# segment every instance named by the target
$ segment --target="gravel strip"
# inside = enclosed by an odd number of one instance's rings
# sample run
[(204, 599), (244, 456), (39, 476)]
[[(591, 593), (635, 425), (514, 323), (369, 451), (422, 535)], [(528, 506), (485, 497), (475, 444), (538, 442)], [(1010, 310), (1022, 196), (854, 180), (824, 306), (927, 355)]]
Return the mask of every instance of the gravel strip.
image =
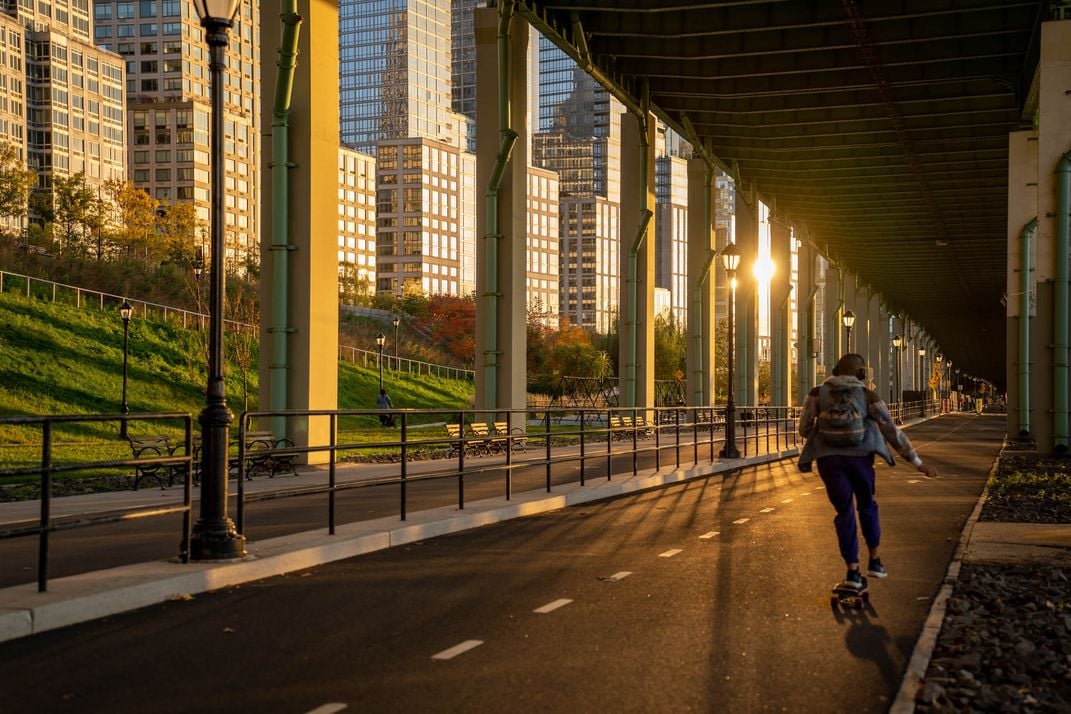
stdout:
[[(998, 712), (1002, 713), (1071, 712), (1071, 568), (1054, 565), (1019, 565), (963, 564), (954, 587), (932, 658), (916, 699), (916, 712)], [(1071, 510), (1068, 506), (1069, 460), (1013, 454), (1002, 455), (1000, 466), (989, 485), (989, 492), (980, 520), (1025, 523), (1071, 523)]]

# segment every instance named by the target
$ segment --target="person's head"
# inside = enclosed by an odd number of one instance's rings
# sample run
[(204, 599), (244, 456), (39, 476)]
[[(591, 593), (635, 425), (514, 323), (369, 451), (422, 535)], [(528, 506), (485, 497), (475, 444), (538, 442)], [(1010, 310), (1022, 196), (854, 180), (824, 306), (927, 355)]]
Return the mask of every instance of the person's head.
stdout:
[(867, 372), (865, 360), (861, 355), (853, 353), (848, 353), (841, 357), (832, 370), (832, 375), (837, 376), (853, 376), (861, 380), (866, 381), (867, 377)]
[(385, 388), (381, 388), (380, 391), (380, 395), (386, 395), (386, 393)]

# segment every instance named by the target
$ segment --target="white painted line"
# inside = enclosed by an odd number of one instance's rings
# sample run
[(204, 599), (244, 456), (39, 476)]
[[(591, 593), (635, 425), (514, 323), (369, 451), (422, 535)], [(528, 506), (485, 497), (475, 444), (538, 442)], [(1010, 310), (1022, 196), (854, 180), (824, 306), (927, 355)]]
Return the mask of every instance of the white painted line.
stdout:
[(573, 602), (573, 600), (563, 598), (551, 602), (534, 610), (533, 613), (544, 614), (549, 613)]
[(798, 495), (803, 496), (807, 496), (811, 495), (810, 492), (802, 492)]
[(665, 558), (669, 558), (674, 556), (682, 552), (682, 549), (671, 549), (659, 554), (658, 558), (659, 557)]
[(781, 501), (782, 504), (787, 504), (793, 502), (793, 500), (792, 498), (788, 498)]
[(914, 484), (921, 483), (921, 480), (917, 479), (912, 479), (907, 481), (908, 484)]
[(768, 513), (772, 512), (776, 509), (772, 507), (768, 507), (760, 510), (760, 513)]
[(349, 706), (344, 703), (328, 703), (307, 712), (307, 714), (334, 714), (347, 708)]
[(751, 519), (749, 518), (741, 518), (732, 522), (735, 525), (740, 525), (746, 523)]
[(820, 485), (815, 487), (816, 490), (824, 490), (825, 488), (825, 486), (824, 485)]
[(477, 647), (483, 644), (483, 641), (477, 640), (466, 640), (457, 645), (432, 656), (432, 660), (449, 660), (453, 658)]
[(606, 578), (602, 579), (607, 582), (617, 582), (627, 577), (632, 574), (632, 571), (621, 571)]
[(699, 536), (700, 539), (710, 539), (720, 534), (720, 532), (712, 531)]

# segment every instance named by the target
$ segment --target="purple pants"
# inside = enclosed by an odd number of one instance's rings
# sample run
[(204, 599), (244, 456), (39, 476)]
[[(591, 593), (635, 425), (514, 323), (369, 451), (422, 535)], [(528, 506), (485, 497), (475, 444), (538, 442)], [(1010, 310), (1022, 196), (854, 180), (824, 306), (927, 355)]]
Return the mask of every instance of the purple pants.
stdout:
[[(880, 543), (881, 530), (877, 503), (874, 499), (875, 489), (875, 474), (872, 455), (860, 456), (830, 455), (817, 459), (818, 472), (825, 485), (827, 496), (837, 512), (834, 523), (841, 554), (846, 564), (859, 562), (859, 549), (858, 528), (861, 528), (868, 547), (877, 547)], [(856, 520), (856, 508), (858, 508), (858, 527)]]

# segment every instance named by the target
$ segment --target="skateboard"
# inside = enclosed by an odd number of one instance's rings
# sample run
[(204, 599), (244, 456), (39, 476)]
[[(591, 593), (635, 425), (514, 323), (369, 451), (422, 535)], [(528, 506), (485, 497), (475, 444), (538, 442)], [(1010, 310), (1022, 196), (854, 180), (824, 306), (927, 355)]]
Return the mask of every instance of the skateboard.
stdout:
[(830, 600), (832, 608), (843, 607), (851, 607), (855, 609), (863, 609), (869, 601), (868, 583), (864, 577), (863, 587), (859, 589), (849, 586), (843, 582), (838, 583), (833, 586)]

